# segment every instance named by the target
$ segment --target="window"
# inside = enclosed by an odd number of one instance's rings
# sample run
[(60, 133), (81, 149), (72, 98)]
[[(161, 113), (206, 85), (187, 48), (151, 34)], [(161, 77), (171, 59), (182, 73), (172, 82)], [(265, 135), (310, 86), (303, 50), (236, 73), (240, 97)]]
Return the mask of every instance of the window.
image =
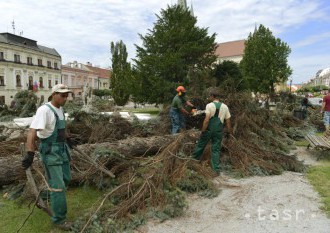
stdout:
[(64, 84), (67, 85), (68, 85), (68, 76), (66, 75), (62, 76), (64, 77)]
[(20, 75), (16, 75), (16, 87), (21, 87), (22, 86), (21, 83), (21, 79)]
[(0, 105), (4, 105), (5, 103), (5, 96), (0, 96)]
[(0, 86), (4, 86), (5, 85), (4, 82), (4, 76), (0, 76)]
[(41, 76), (39, 79), (39, 86), (40, 88), (44, 88), (43, 83), (43, 78)]
[(31, 76), (29, 76), (28, 86), (28, 90), (33, 90), (33, 77)]
[(33, 65), (32, 61), (32, 57), (27, 57), (27, 64), (29, 65)]
[(47, 66), (48, 68), (52, 68), (51, 65), (51, 61), (47, 61)]
[(20, 55), (14, 54), (14, 62), (19, 63), (20, 63)]
[(48, 88), (52, 88), (52, 81), (50, 80), (48, 80)]
[(0, 60), (4, 60), (4, 53), (2, 52), (0, 52)]
[(38, 66), (43, 66), (42, 63), (42, 59), (38, 59)]
[(54, 64), (54, 68), (57, 69), (58, 69), (58, 66), (56, 62)]

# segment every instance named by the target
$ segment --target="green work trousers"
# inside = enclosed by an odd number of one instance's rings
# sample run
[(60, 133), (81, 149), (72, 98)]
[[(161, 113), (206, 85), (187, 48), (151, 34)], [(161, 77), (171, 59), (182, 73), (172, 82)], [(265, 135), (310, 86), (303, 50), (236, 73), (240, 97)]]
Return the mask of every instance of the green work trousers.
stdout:
[(203, 152), (210, 139), (212, 144), (211, 149), (212, 153), (211, 158), (211, 165), (213, 170), (218, 174), (220, 174), (220, 159), (221, 145), (223, 134), (223, 124), (218, 116), (220, 111), (221, 103), (217, 102), (213, 102), (216, 108), (216, 111), (213, 117), (210, 118), (207, 130), (208, 131), (202, 132), (200, 139), (197, 144), (195, 150), (193, 154), (193, 157), (198, 160), (200, 160), (203, 154)]
[(48, 182), (49, 186), (53, 189), (50, 193), (51, 208), (54, 215), (53, 214), (52, 220), (55, 224), (59, 224), (63, 223), (66, 218), (67, 210), (66, 191), (66, 187), (67, 187), (70, 180), (70, 166), (68, 162), (61, 165), (44, 166), (48, 175), (51, 178), (48, 178)]
[(196, 146), (193, 156), (195, 159), (200, 160), (203, 154), (203, 152), (210, 139), (212, 144), (211, 149), (212, 153), (211, 158), (211, 165), (213, 170), (218, 174), (220, 173), (220, 157), (221, 143), (223, 135), (222, 131), (205, 131), (201, 136)]
[(64, 222), (66, 218), (67, 210), (66, 192), (66, 188), (71, 178), (68, 149), (66, 143), (54, 143), (51, 147), (51, 152), (46, 154), (41, 154), (45, 169), (47, 177), (47, 181), (51, 189), (50, 192), (50, 197), (51, 207), (53, 214), (52, 221), (56, 224), (60, 224)]

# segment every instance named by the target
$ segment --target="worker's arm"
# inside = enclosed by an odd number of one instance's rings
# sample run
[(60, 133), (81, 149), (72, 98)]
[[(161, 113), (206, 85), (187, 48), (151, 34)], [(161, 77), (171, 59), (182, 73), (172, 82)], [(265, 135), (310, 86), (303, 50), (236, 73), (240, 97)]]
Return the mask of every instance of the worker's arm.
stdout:
[(210, 118), (210, 114), (208, 113), (207, 112), (203, 122), (202, 130), (200, 131), (205, 132), (206, 131), (209, 123)]
[(187, 105), (194, 108), (195, 107), (190, 101), (186, 101), (186, 105)]
[(34, 152), (36, 148), (35, 147), (35, 142), (37, 138), (37, 130), (32, 128), (30, 128), (27, 135), (27, 143), (26, 147), (27, 151), (29, 151)]
[(181, 113), (188, 115), (191, 114), (189, 112), (182, 107), (183, 108), (180, 108)]
[(229, 133), (232, 134), (233, 134), (233, 131), (232, 130), (230, 118), (226, 119), (225, 118), (225, 123)]
[(27, 144), (26, 146), (27, 152), (24, 157), (22, 161), (22, 167), (25, 169), (27, 169), (32, 165), (35, 153), (35, 142), (37, 138), (37, 130), (32, 128), (29, 129), (27, 136)]

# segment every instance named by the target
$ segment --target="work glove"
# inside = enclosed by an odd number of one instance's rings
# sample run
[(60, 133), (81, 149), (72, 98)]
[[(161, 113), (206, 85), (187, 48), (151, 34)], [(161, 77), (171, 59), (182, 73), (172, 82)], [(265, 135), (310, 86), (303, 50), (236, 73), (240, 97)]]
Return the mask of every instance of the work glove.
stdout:
[(36, 152), (28, 151), (26, 155), (24, 157), (22, 161), (22, 166), (25, 170), (29, 168), (32, 165), (35, 153)]

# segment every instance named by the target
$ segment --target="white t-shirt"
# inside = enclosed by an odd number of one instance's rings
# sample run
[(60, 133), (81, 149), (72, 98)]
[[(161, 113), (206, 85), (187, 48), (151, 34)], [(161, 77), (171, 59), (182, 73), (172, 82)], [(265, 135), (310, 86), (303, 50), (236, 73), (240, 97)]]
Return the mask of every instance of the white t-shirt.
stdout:
[[(37, 130), (37, 136), (40, 138), (45, 138), (49, 137), (53, 133), (55, 126), (56, 122), (56, 118), (54, 112), (45, 104), (41, 106), (40, 106), (37, 111), (31, 124), (30, 127)], [(63, 120), (64, 118), (64, 113), (62, 107), (58, 108), (54, 107), (50, 102), (46, 103), (48, 104), (54, 109), (57, 114), (59, 118), (59, 120)]]
[[(229, 119), (231, 116), (229, 111), (228, 106), (223, 103), (221, 103), (221, 104), (218, 117), (219, 117), (221, 122), (222, 122), (223, 124), (225, 119)], [(216, 111), (216, 107), (214, 103), (212, 102), (208, 104), (207, 103), (205, 113), (208, 114), (206, 113), (210, 114), (211, 117), (213, 117)]]

